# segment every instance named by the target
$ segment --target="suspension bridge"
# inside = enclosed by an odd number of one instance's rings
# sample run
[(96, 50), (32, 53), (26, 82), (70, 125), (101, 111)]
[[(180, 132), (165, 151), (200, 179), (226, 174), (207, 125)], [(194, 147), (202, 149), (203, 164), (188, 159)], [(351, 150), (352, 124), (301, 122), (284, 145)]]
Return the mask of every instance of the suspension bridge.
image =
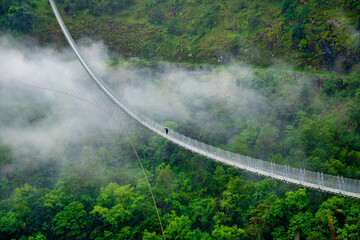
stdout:
[[(339, 176), (328, 175), (323, 173), (310, 171), (300, 168), (293, 168), (286, 165), (282, 165), (230, 152), (198, 141), (185, 136), (172, 130), (166, 133), (163, 126), (140, 114), (130, 107), (115, 94), (106, 83), (99, 78), (92, 70), (80, 53), (78, 48), (67, 29), (57, 8), (54, 0), (49, 0), (58, 22), (67, 40), (81, 65), (88, 75), (86, 84), (86, 92), (82, 93), (85, 89), (69, 89), (77, 93), (71, 94), (99, 107), (115, 118), (119, 115), (125, 113), (144, 126), (164, 138), (179, 146), (223, 164), (247, 171), (252, 173), (308, 188), (354, 198), (360, 198), (360, 181)], [(58, 78), (57, 80), (52, 87), (62, 88)], [(88, 97), (93, 95), (95, 92), (97, 97)]]

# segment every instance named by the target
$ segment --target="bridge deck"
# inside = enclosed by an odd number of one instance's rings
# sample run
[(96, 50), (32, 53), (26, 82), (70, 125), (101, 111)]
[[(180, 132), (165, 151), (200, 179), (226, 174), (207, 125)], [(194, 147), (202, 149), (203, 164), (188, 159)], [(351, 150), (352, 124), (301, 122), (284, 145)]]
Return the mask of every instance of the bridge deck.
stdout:
[(103, 81), (96, 76), (82, 57), (75, 43), (67, 29), (61, 17), (53, 0), (49, 0), (58, 22), (66, 38), (80, 62), (90, 76), (105, 95), (115, 104), (130, 116), (147, 128), (166, 139), (186, 149), (227, 165), (242, 169), (252, 173), (264, 176), (309, 188), (355, 198), (360, 198), (360, 180), (349, 179), (337, 176), (333, 176), (309, 171), (302, 169), (291, 168), (288, 166), (271, 163), (258, 159), (252, 158), (238, 154), (233, 153), (202, 143), (173, 131), (170, 131), (168, 135), (163, 131), (163, 126), (137, 113), (121, 101)]

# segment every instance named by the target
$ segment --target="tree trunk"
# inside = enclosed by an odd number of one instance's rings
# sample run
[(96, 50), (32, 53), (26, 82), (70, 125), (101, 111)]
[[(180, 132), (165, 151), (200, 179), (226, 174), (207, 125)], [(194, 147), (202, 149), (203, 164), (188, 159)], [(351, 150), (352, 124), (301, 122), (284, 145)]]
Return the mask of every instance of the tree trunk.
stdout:
[(300, 240), (300, 232), (298, 231), (296, 231), (294, 235), (294, 240)]
[(336, 240), (336, 235), (335, 228), (333, 222), (333, 221), (330, 215), (328, 215), (330, 214), (326, 215), (328, 222), (331, 234), (331, 238), (332, 240)]

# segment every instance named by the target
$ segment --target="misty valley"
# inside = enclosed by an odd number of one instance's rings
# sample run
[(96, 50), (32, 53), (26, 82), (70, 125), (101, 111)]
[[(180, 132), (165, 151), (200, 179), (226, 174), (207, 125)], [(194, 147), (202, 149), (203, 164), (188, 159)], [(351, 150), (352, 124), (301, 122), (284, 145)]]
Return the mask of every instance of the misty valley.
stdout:
[[(2, 0), (0, 7), (0, 239), (8, 240), (85, 239), (201, 240), (266, 239), (289, 240), (360, 240), (360, 203), (359, 199), (360, 159), (360, 2), (355, 0), (226, 0), (103, 0)], [(279, 176), (277, 165), (285, 169)], [(332, 184), (331, 191), (325, 187)]]
[[(358, 218), (354, 216), (360, 209), (356, 200), (304, 189), (241, 171), (215, 162), (180, 148), (145, 129), (124, 114), (116, 122), (101, 109), (75, 97), (77, 89), (86, 88), (84, 76), (72, 53), (66, 50), (58, 52), (50, 48), (39, 48), (35, 51), (7, 37), (1, 37), (1, 66), (3, 74), (1, 85), (1, 238), (67, 239), (71, 238), (162, 239), (150, 194), (126, 135), (130, 136), (147, 172), (164, 224), (166, 239), (201, 239), (247, 239), (283, 236), (289, 239), (300, 233), (310, 239), (328, 235), (336, 227), (344, 235), (352, 231), (355, 235)], [(211, 70), (189, 70), (175, 69), (165, 62), (151, 65), (139, 62), (132, 63), (119, 59), (117, 66), (113, 65), (105, 47), (99, 42), (79, 47), (97, 72), (130, 106), (170, 128), (195, 139), (239, 153), (310, 170), (359, 179), (357, 161), (359, 154), (357, 117), (352, 116), (353, 108), (360, 105), (358, 89), (360, 82), (356, 74), (345, 79), (333, 77), (324, 79), (320, 92), (315, 86), (316, 75), (309, 73), (294, 76), (288, 72), (257, 71), (239, 63)], [(39, 76), (39, 70), (49, 73), (46, 78)], [(52, 86), (50, 77), (62, 82)], [(67, 93), (60, 92), (69, 84)], [(54, 91), (43, 90), (36, 87), (50, 88)], [(20, 66), (24, 71), (13, 71)], [(89, 94), (88, 99), (96, 97)]]

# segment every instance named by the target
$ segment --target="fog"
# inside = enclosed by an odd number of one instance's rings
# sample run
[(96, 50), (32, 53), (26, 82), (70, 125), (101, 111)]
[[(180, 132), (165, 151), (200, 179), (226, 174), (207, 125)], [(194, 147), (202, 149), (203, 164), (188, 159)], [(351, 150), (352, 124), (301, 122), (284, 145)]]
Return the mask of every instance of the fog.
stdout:
[[(85, 88), (88, 77), (78, 64), (72, 52), (68, 49), (57, 51), (49, 47), (39, 47), (29, 48), (8, 36), (2, 36), (0, 40), (0, 69), (1, 73), (0, 82), (0, 139), (1, 145), (10, 147), (14, 159), (11, 165), (2, 166), (0, 175), (9, 174), (43, 163), (56, 160), (56, 164), (63, 166), (70, 164), (75, 159), (69, 156), (73, 150), (74, 153), (81, 151), (82, 145), (86, 146), (89, 136), (108, 131), (114, 133), (122, 134), (123, 125), (113, 121), (108, 114), (98, 108), (79, 99), (82, 95), (80, 91), (70, 89)], [(87, 100), (92, 98), (91, 93), (83, 96)], [(50, 91), (37, 88), (32, 86), (54, 90)], [(77, 96), (75, 99), (72, 95)]]
[[(38, 156), (45, 161), (56, 156), (66, 162), (65, 152), (71, 146), (79, 146), (84, 143), (84, 136), (93, 133), (107, 131), (121, 134), (128, 129), (131, 122), (102, 94), (86, 73), (69, 48), (55, 50), (51, 47), (26, 46), (8, 36), (1, 36), (0, 41), (0, 69), (2, 74), (0, 80), (0, 106), (1, 110), (0, 123), (0, 139), (2, 143), (13, 148), (18, 161), (26, 161), (26, 156)], [(212, 71), (201, 70), (191, 71), (177, 68), (170, 64), (160, 63), (160, 67), (150, 73), (138, 68), (124, 64), (114, 67), (108, 64), (112, 55), (102, 43), (83, 40), (78, 43), (80, 51), (98, 75), (109, 84), (119, 97), (137, 111), (161, 123), (168, 121), (187, 122), (207, 128), (209, 132), (217, 133), (219, 124), (246, 118), (270, 117), (274, 110), (273, 104), (280, 99), (269, 100), (256, 90), (256, 84), (267, 84), (253, 82), (254, 72), (244, 65), (237, 63)], [(280, 100), (290, 105), (297, 102), (302, 92), (310, 86), (305, 79), (302, 83), (285, 82), (275, 90), (282, 93)], [(221, 129), (227, 133), (223, 133), (223, 143), (231, 142), (231, 138), (237, 133), (238, 129)], [(199, 129), (194, 129), (191, 136), (198, 139)], [(12, 171), (11, 167), (1, 168), (2, 173)], [(280, 114), (277, 121), (282, 121)], [(222, 111), (228, 111), (224, 115)]]

